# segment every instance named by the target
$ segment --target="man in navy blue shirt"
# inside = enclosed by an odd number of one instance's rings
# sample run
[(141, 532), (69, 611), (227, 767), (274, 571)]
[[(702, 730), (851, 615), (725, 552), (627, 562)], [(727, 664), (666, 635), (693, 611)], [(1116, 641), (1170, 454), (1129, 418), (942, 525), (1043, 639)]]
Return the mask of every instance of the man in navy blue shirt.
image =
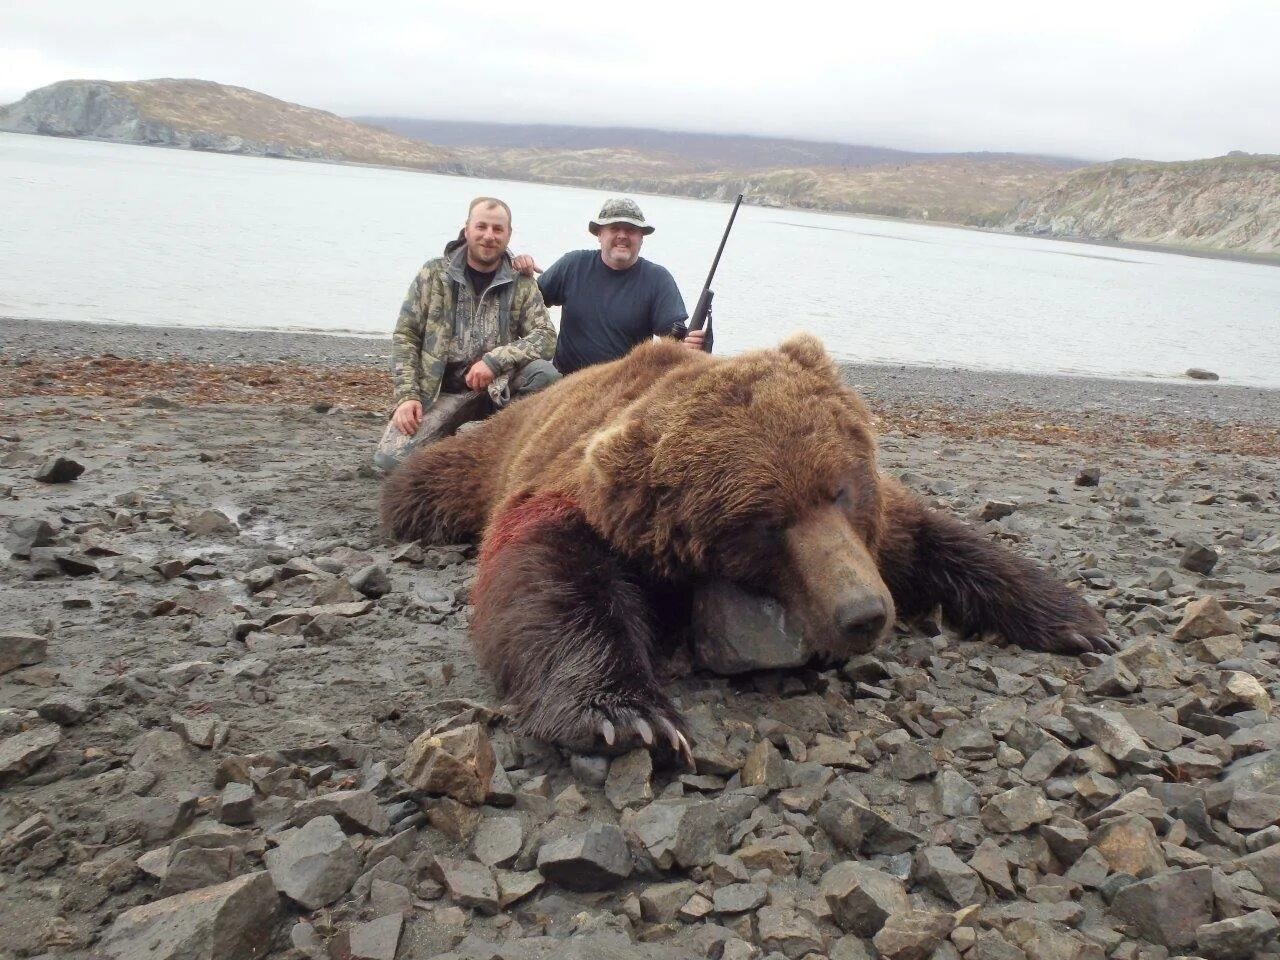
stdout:
[[(617, 198), (606, 201), (598, 217), (589, 222), (589, 230), (599, 241), (599, 250), (580, 250), (565, 254), (539, 277), (539, 286), (547, 306), (562, 306), (554, 365), (565, 375), (592, 364), (614, 360), (653, 336), (682, 335), (688, 314), (674, 279), (665, 268), (639, 256), (644, 237), (655, 231), (633, 199)], [(515, 257), (513, 267), (529, 276), (539, 271), (531, 256)], [(683, 337), (686, 347), (701, 350), (705, 331), (690, 331)]]

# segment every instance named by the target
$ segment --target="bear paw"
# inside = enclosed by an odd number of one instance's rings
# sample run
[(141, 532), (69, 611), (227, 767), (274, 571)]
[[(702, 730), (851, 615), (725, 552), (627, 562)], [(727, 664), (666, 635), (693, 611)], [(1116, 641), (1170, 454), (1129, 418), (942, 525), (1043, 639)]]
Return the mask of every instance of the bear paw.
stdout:
[(690, 769), (695, 769), (692, 746), (679, 716), (669, 704), (628, 696), (600, 695), (577, 707), (559, 711), (551, 724), (540, 722), (549, 719), (535, 715), (518, 720), (518, 725), (531, 736), (552, 741), (574, 752), (617, 754), (641, 747), (662, 754), (668, 754)]

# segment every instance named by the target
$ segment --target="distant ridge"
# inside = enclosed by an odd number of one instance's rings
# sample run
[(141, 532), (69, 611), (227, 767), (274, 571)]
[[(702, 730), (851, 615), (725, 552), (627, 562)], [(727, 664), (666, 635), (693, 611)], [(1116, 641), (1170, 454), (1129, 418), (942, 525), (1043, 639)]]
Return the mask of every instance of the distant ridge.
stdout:
[(997, 152), (917, 152), (874, 146), (746, 135), (693, 133), (644, 128), (533, 124), (519, 124), (419, 119), (389, 116), (357, 116), (354, 121), (441, 146), (508, 149), (571, 150), (619, 149), (662, 154), (701, 166), (752, 169), (803, 166), (859, 167), (955, 159), (978, 161), (1020, 159), (1037, 161), (1072, 170), (1087, 165), (1087, 161), (1071, 158)]
[(756, 205), (857, 213), (970, 225), (1041, 236), (1154, 245), (1202, 252), (1280, 258), (1280, 157), (1244, 155), (1168, 164), (1129, 160), (1089, 166), (1069, 158), (1003, 153), (916, 153), (879, 147), (749, 136), (535, 124), (495, 124), (371, 117), (359, 122), (241, 88), (193, 78), (128, 81), (67, 80), (35, 90), (0, 111), (0, 131), (98, 139), (272, 157), (388, 165), (444, 173), (569, 185), (614, 193), (665, 194), (726, 201), (741, 191)]

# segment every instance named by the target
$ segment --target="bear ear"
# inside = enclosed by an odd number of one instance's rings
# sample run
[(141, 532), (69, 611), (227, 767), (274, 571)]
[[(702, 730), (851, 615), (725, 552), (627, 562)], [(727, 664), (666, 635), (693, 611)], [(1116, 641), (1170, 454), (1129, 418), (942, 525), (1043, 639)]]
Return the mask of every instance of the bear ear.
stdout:
[(779, 352), (806, 368), (818, 372), (834, 373), (834, 365), (822, 344), (815, 336), (807, 333), (799, 333), (788, 338), (778, 348)]
[(649, 426), (637, 420), (628, 420), (623, 423), (600, 430), (588, 441), (583, 458), (590, 474), (601, 480), (617, 483), (636, 484), (642, 480), (652, 461), (657, 436)]

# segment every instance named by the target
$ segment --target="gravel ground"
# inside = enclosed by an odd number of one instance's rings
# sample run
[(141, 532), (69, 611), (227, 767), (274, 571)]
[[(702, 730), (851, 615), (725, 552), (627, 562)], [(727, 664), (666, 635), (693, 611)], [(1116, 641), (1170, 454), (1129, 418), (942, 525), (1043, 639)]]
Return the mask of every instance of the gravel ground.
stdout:
[[(936, 367), (845, 364), (843, 368), (850, 383), (871, 400), (888, 404), (906, 401), (917, 403), (923, 398), (975, 412), (994, 411), (1013, 406), (1068, 412), (1115, 412), (1142, 418), (1161, 416), (1212, 422), (1280, 426), (1280, 391), (1196, 381), (1113, 380), (1087, 377), (1037, 376)], [(73, 323), (53, 323), (0, 318), (0, 338), (6, 356), (47, 358), (108, 352), (129, 358), (201, 360), (215, 364), (282, 361), (308, 365), (374, 365), (385, 370), (389, 365), (389, 338), (357, 337)]]
[[(75, 395), (0, 396), (0, 956), (386, 958), (845, 960), (1165, 960), (1170, 956), (1279, 960), (1280, 864), (1280, 476), (1275, 457), (1067, 435), (1051, 445), (1001, 435), (973, 439), (921, 425), (884, 431), (881, 464), (913, 488), (1086, 591), (1124, 647), (1116, 657), (1063, 658), (961, 640), (933, 622), (903, 625), (883, 648), (834, 670), (767, 672), (727, 680), (672, 663), (670, 687), (697, 740), (695, 773), (652, 767), (644, 751), (618, 758), (568, 757), (508, 732), (492, 687), (472, 662), (466, 634), (473, 545), (401, 546), (385, 541), (374, 526), (378, 481), (366, 465), (381, 414), (306, 402), (176, 405), (162, 396), (109, 394), (87, 409)], [(959, 374), (915, 368), (854, 368), (849, 373), (884, 410), (898, 402), (998, 411), (1045, 404), (1162, 419), (1211, 397), (1263, 426), (1274, 423), (1275, 394), (1236, 388)], [(383, 344), (362, 340), (87, 326), (6, 326), (6, 361), (95, 354), (244, 363), (312, 351), (327, 362), (382, 363)], [(36, 480), (59, 455), (85, 468), (68, 483)]]

